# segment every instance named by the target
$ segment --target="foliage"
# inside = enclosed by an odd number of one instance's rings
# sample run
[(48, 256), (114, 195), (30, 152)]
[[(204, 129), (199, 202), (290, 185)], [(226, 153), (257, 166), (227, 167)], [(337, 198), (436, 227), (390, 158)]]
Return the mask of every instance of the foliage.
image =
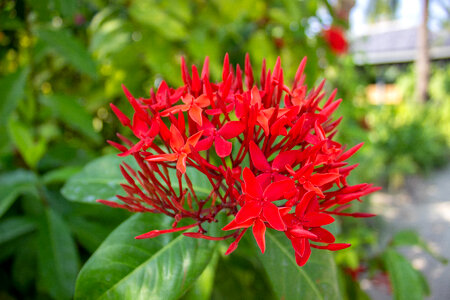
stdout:
[[(75, 291), (75, 278), (86, 262), (105, 240), (123, 222), (130, 222), (130, 214), (106, 207), (80, 201), (111, 197), (121, 188), (116, 184), (111, 186), (111, 194), (98, 196), (94, 192), (109, 188), (101, 182), (85, 184), (91, 189), (76, 188), (82, 179), (93, 180), (80, 171), (89, 162), (112, 151), (102, 141), (113, 138), (117, 129), (107, 103), (122, 99), (120, 86), (123, 82), (135, 94), (144, 95), (164, 79), (171, 84), (179, 84), (179, 62), (182, 55), (190, 62), (199, 63), (206, 55), (210, 56), (212, 77), (216, 81), (220, 76), (221, 57), (228, 51), (232, 63), (243, 63), (246, 51), (252, 54), (258, 70), (263, 57), (268, 57), (268, 65), (273, 65), (278, 54), (284, 61), (288, 78), (293, 78), (299, 57), (308, 56), (307, 80), (310, 85), (331, 72), (335, 75), (329, 86), (337, 86), (344, 101), (340, 112), (345, 115), (342, 127), (349, 129), (339, 137), (349, 145), (368, 135), (359, 122), (369, 112), (352, 99), (361, 92), (364, 81), (355, 71), (350, 56), (335, 57), (319, 33), (328, 24), (331, 5), (326, 1), (275, 1), (247, 0), (243, 1), (123, 0), (104, 1), (66, 0), (5, 0), (0, 3), (0, 133), (0, 264), (3, 271), (0, 277), (0, 298), (39, 299), (71, 299)], [(242, 244), (233, 257), (226, 257), (213, 253), (202, 275), (196, 270), (189, 284), (193, 288), (184, 295), (185, 299), (198, 299), (196, 292), (214, 299), (244, 298), (248, 299), (275, 298), (280, 294), (269, 287), (277, 286), (266, 273), (267, 265), (260, 261), (250, 242), (243, 239)], [(441, 128), (450, 119), (443, 106), (448, 104), (448, 70), (439, 69), (431, 81), (431, 102), (427, 115), (435, 121), (421, 120), (430, 128)], [(370, 142), (362, 149), (368, 170), (381, 169), (387, 152), (383, 149), (377, 156)], [(378, 127), (384, 110), (375, 108), (372, 128)], [(418, 142), (434, 145), (427, 132)], [(113, 177), (119, 170), (108, 170), (103, 166), (98, 170)], [(382, 157), (376, 164), (368, 164), (371, 157)], [(432, 110), (440, 110), (439, 118), (431, 114)], [(298, 269), (288, 270), (297, 276)], [(422, 130), (423, 126), (416, 126), (414, 130)], [(328, 281), (333, 281), (334, 271)]]

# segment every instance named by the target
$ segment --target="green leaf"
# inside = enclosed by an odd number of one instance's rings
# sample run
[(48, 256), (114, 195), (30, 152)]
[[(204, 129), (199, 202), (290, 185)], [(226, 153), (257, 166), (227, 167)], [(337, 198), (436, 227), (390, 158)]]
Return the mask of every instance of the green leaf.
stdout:
[(12, 217), (2, 221), (0, 224), (0, 244), (7, 242), (14, 239), (31, 232), (35, 229), (35, 224), (29, 219), (25, 217)]
[(34, 190), (37, 179), (34, 173), (20, 169), (19, 169), (14, 171), (5, 173), (0, 176), (0, 217), (5, 213), (14, 202), (20, 194), (26, 191), (30, 190)]
[(427, 290), (424, 286), (423, 279), (418, 271), (414, 269), (408, 260), (396, 251), (389, 248), (384, 254), (383, 258), (384, 258), (385, 265), (388, 271), (394, 294), (394, 299), (399, 300), (418, 300), (423, 299)]
[(135, 236), (157, 228), (170, 228), (173, 219), (161, 214), (136, 214), (117, 227), (87, 262), (78, 276), (75, 295), (75, 299), (176, 299), (183, 295), (201, 274), (211, 259), (217, 242), (198, 239), (189, 238), (176, 234), (165, 234), (152, 239), (134, 240)]
[(157, 30), (161, 35), (170, 40), (180, 40), (186, 37), (188, 33), (184, 25), (178, 16), (173, 16), (167, 12), (169, 11), (161, 7), (159, 1), (145, 0), (135, 0), (132, 4), (129, 10), (131, 17), (141, 24), (149, 26)]
[[(138, 166), (134, 159), (131, 157), (122, 158), (115, 155), (109, 155), (98, 158), (86, 165), (81, 172), (70, 178), (61, 191), (64, 196), (68, 199), (74, 201), (93, 203), (98, 199), (113, 200), (117, 200), (115, 195), (124, 193), (119, 183), (126, 183), (120, 171), (119, 166), (122, 161), (124, 161), (136, 170)], [(200, 196), (207, 196), (212, 189), (211, 185), (204, 175), (195, 169), (189, 167), (187, 172), (196, 192)], [(175, 190), (179, 189), (175, 171), (170, 171), (169, 175), (171, 179), (172, 186)]]
[(98, 222), (89, 221), (84, 218), (80, 217), (74, 217), (69, 220), (69, 224), (70, 228), (74, 234), (81, 245), (85, 248), (92, 253), (96, 250), (108, 235), (111, 231), (111, 229), (103, 224), (97, 221)]
[(46, 142), (41, 136), (35, 143), (31, 129), (24, 124), (20, 121), (11, 119), (8, 125), (10, 136), (12, 140), (17, 147), (20, 153), (24, 159), (27, 165), (34, 169), (39, 161), (45, 153), (47, 147)]
[(58, 12), (63, 16), (68, 18), (72, 18), (75, 13), (77, 9), (77, 1), (75, 0), (56, 0), (55, 3), (55, 7)]
[(85, 109), (82, 105), (78, 103), (76, 98), (71, 96), (54, 94), (54, 95), (43, 97), (42, 101), (52, 108), (57, 117), (69, 127), (79, 132), (89, 138), (93, 141), (97, 143), (101, 141), (101, 137), (98, 133), (94, 131), (92, 124), (92, 117)]
[(14, 110), (19, 102), (24, 96), (26, 80), (29, 72), (29, 68), (20, 68), (15, 73), (4, 76), (0, 79), (0, 126), (5, 125), (10, 115)]
[(62, 29), (55, 30), (42, 28), (37, 29), (37, 34), (41, 40), (45, 42), (48, 46), (53, 49), (78, 71), (95, 79), (97, 76), (96, 64), (89, 53), (79, 40), (76, 39), (69, 31)]
[(300, 267), (296, 264), (294, 251), (290, 242), (283, 233), (268, 231), (266, 234), (266, 241), (267, 245), (265, 254), (261, 254), (256, 245), (255, 248), (272, 284), (272, 288), (279, 299), (341, 299), (341, 295), (339, 290), (336, 266), (332, 255), (328, 251), (312, 249), (312, 254), (305, 266)]
[(185, 300), (207, 300), (211, 299), (212, 292), (214, 287), (214, 282), (216, 270), (218, 262), (219, 256), (218, 252), (216, 251), (213, 256), (210, 262), (193, 286), (188, 292), (182, 299)]
[(412, 230), (403, 230), (396, 233), (392, 239), (391, 246), (403, 246), (407, 245), (412, 246), (418, 246), (420, 247), (442, 263), (447, 265), (448, 261), (445, 257), (441, 256), (431, 249), (427, 243), (422, 239), (416, 231)]
[(42, 180), (44, 184), (46, 184), (61, 183), (66, 181), (71, 177), (77, 173), (81, 171), (81, 167), (77, 166), (66, 166), (68, 167), (63, 167), (49, 171), (42, 176)]
[(45, 217), (41, 225), (38, 238), (39, 245), (38, 254), (38, 261), (41, 283), (47, 290), (54, 299), (72, 299), (77, 274), (79, 269), (79, 260), (75, 244), (67, 226), (60, 216), (50, 209), (46, 211)]

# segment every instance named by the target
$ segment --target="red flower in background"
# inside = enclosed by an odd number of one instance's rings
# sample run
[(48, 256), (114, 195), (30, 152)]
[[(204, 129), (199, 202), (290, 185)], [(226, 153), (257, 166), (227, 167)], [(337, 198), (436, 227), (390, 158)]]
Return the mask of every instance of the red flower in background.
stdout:
[(323, 31), (323, 35), (325, 40), (329, 45), (332, 51), (337, 54), (344, 54), (347, 52), (348, 48), (348, 43), (344, 32), (341, 28), (333, 26), (331, 26), (331, 27)]
[[(182, 77), (185, 85), (173, 90), (163, 81), (157, 91), (150, 91), (150, 98), (135, 98), (124, 88), (125, 93), (134, 110), (133, 118), (129, 118), (111, 103), (112, 108), (122, 124), (131, 129), (138, 140), (135, 144), (118, 133), (124, 145), (110, 141), (120, 152), (120, 156), (133, 155), (141, 170), (136, 171), (125, 163), (120, 168), (128, 184), (121, 184), (127, 196), (117, 196), (121, 202), (97, 200), (104, 204), (139, 212), (162, 213), (174, 218), (172, 228), (147, 232), (135, 238), (151, 238), (162, 234), (196, 228), (198, 232), (184, 232), (185, 236), (215, 240), (234, 239), (226, 253), (233, 252), (244, 234), (250, 227), (261, 252), (266, 251), (265, 234), (268, 229), (283, 232), (292, 244), (298, 265), (305, 265), (313, 248), (335, 251), (351, 246), (345, 243), (335, 243), (334, 235), (322, 227), (335, 221), (333, 215), (361, 218), (373, 214), (345, 212), (351, 202), (379, 189), (369, 184), (348, 185), (346, 178), (356, 166), (350, 166), (344, 161), (354, 154), (363, 144), (358, 145), (348, 150), (333, 139), (340, 119), (333, 120), (332, 115), (342, 100), (335, 100), (335, 90), (322, 106), (324, 82), (307, 92), (303, 74), (306, 58), (300, 64), (291, 89), (285, 85), (280, 59), (276, 63), (272, 71), (267, 69), (264, 61), (259, 84), (255, 83), (252, 67), (247, 55), (243, 73), (239, 65), (232, 67), (226, 54), (220, 83), (211, 83), (209, 79), (209, 67), (207, 58), (200, 75), (194, 65), (191, 73), (182, 59)], [(215, 222), (221, 210), (233, 217), (223, 230), (231, 233), (220, 237), (208, 235), (202, 224)], [(190, 180), (191, 172), (201, 173), (212, 186), (209, 196), (201, 198)], [(341, 52), (346, 39), (338, 40), (331, 28), (326, 34)], [(181, 219), (191, 219), (190, 225), (176, 227)]]

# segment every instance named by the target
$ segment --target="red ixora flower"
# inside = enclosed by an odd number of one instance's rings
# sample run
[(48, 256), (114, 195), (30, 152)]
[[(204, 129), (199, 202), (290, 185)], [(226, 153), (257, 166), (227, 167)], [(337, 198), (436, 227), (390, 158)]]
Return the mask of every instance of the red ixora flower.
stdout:
[(333, 52), (337, 54), (344, 54), (347, 52), (348, 48), (348, 44), (344, 31), (340, 28), (335, 26), (331, 26), (323, 31), (323, 36), (325, 40), (328, 44)]
[[(110, 104), (121, 123), (132, 130), (137, 139), (136, 144), (118, 133), (123, 144), (108, 141), (120, 151), (119, 156), (132, 155), (141, 167), (138, 172), (123, 162), (121, 170), (127, 182), (122, 186), (127, 195), (117, 196), (120, 201), (97, 200), (102, 203), (136, 212), (162, 213), (174, 218), (172, 228), (144, 233), (136, 238), (151, 238), (162, 234), (191, 229), (185, 236), (215, 240), (234, 239), (225, 254), (233, 252), (244, 234), (250, 227), (261, 252), (266, 251), (265, 234), (267, 230), (280, 231), (291, 241), (298, 265), (305, 265), (310, 255), (311, 247), (333, 251), (343, 249), (351, 245), (344, 243), (335, 243), (335, 236), (322, 227), (335, 221), (335, 215), (360, 218), (374, 216), (367, 213), (347, 212), (353, 201), (379, 189), (369, 184), (348, 185), (346, 178), (356, 166), (344, 162), (363, 145), (357, 145), (348, 150), (333, 139), (340, 119), (333, 120), (332, 115), (342, 100), (335, 100), (335, 90), (322, 105), (324, 83), (308, 92), (303, 72), (306, 58), (299, 65), (292, 88), (285, 85), (280, 58), (272, 70), (267, 69), (264, 61), (259, 83), (255, 82), (249, 56), (246, 56), (244, 71), (237, 65), (234, 69), (226, 54), (220, 83), (211, 83), (209, 77), (209, 61), (206, 57), (201, 74), (194, 65), (190, 74), (183, 58), (181, 67), (184, 86), (174, 89), (162, 82), (156, 92), (151, 89), (149, 98), (135, 98), (124, 88), (125, 93), (135, 112), (131, 120), (114, 105)], [(227, 213), (231, 220), (223, 229), (226, 236), (209, 236), (203, 225), (217, 221), (217, 214), (222, 211)], [(212, 185), (208, 195), (201, 197), (194, 187), (190, 178), (194, 172)], [(191, 220), (189, 225), (178, 227), (178, 222), (183, 219)]]

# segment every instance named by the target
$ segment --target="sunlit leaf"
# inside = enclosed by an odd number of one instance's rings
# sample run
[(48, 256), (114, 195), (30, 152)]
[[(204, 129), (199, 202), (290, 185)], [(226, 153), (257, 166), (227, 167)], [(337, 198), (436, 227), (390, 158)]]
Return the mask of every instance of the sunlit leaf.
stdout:
[(341, 299), (338, 283), (336, 266), (331, 253), (322, 250), (316, 251), (313, 250), (310, 258), (304, 267), (300, 267), (296, 264), (294, 251), (290, 242), (281, 232), (276, 232), (268, 231), (266, 234), (266, 252), (262, 255), (259, 250), (255, 248), (272, 284), (273, 290), (279, 299)]
[[(120, 170), (119, 166), (123, 160), (137, 170), (137, 164), (132, 157), (121, 158), (115, 155), (108, 155), (94, 160), (84, 167), (82, 171), (70, 178), (64, 186), (61, 192), (68, 200), (90, 203), (95, 203), (96, 199), (117, 200), (115, 195), (123, 193), (123, 188), (118, 184), (126, 182)], [(188, 168), (187, 172), (196, 192), (200, 196), (208, 196), (212, 189), (210, 183), (203, 174), (193, 168)], [(169, 170), (170, 174), (172, 186), (175, 190), (179, 190), (178, 182), (175, 171)]]
[(85, 265), (78, 276), (76, 288), (75, 299), (179, 299), (201, 274), (209, 262), (215, 249), (216, 242), (185, 237), (177, 234), (167, 234), (150, 239), (138, 240), (134, 239), (135, 236), (157, 228), (169, 228), (174, 219), (164, 216), (166, 215), (150, 214), (135, 214), (113, 231)]

